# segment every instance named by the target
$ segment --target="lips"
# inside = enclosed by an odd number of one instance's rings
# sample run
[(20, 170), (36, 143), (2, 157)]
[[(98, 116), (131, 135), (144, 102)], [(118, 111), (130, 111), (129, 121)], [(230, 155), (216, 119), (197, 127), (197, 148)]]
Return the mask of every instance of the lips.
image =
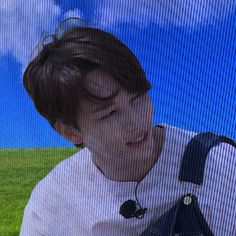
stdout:
[(138, 138), (134, 139), (134, 141), (128, 142), (126, 143), (127, 145), (138, 144), (142, 142), (142, 140), (143, 142), (146, 137), (148, 133), (149, 132), (145, 132), (144, 134), (139, 136)]

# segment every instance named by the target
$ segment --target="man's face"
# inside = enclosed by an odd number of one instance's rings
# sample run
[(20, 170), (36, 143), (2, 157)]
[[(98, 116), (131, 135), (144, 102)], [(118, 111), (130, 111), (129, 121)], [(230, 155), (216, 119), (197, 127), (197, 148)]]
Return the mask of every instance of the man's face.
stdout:
[[(108, 97), (112, 94), (116, 93), (117, 95), (107, 104), (102, 104), (100, 105), (84, 99), (81, 102), (81, 109), (78, 120), (83, 139), (84, 144), (92, 153), (96, 157), (103, 157), (104, 161), (111, 160), (115, 160), (127, 158), (131, 160), (133, 158), (137, 158), (141, 155), (149, 156), (153, 149), (153, 140), (152, 135), (153, 129), (153, 107), (149, 96), (147, 93), (137, 96), (137, 94), (131, 94), (127, 92), (118, 84), (111, 75), (101, 70), (96, 69), (86, 75), (85, 81), (88, 81), (86, 87), (90, 93), (100, 97)], [(144, 136), (146, 132), (148, 132), (147, 141), (141, 145), (128, 145), (127, 142), (135, 142), (139, 138)]]

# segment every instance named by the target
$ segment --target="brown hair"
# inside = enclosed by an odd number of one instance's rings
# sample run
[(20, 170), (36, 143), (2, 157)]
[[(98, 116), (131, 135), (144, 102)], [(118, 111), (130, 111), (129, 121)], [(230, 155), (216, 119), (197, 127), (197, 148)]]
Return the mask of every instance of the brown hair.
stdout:
[(79, 113), (79, 101), (81, 97), (96, 101), (99, 99), (86, 91), (83, 78), (86, 73), (96, 68), (102, 69), (110, 73), (119, 83), (126, 90), (133, 93), (143, 93), (148, 91), (152, 87), (147, 79), (145, 73), (136, 57), (131, 50), (112, 34), (96, 28), (90, 27), (80, 27), (74, 26), (64, 32), (60, 38), (54, 37), (53, 41), (45, 45), (38, 55), (28, 64), (23, 76), (23, 83), (25, 88), (32, 99), (37, 110), (43, 117), (47, 119), (53, 128), (53, 124), (58, 120), (65, 124), (70, 125), (79, 129), (77, 122), (77, 118)]

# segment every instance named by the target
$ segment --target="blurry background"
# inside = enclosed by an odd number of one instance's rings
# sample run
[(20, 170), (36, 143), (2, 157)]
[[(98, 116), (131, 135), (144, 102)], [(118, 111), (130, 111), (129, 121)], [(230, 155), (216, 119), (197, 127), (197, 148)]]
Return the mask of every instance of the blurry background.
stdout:
[(236, 0), (197, 0), (193, 1), (181, 0), (148, 0), (128, 0), (65, 0), (1, 0), (0, 9), (0, 129), (0, 148), (14, 148), (72, 146), (71, 144), (54, 131), (43, 117), (38, 114), (22, 85), (22, 75), (34, 46), (38, 43), (42, 32), (52, 34), (59, 23), (67, 17), (76, 16), (88, 21), (92, 25), (112, 33), (127, 45), (135, 54), (140, 61), (146, 73), (148, 79), (153, 85), (150, 95), (154, 103), (155, 116), (154, 123), (165, 123), (185, 129), (195, 131), (212, 131), (236, 139), (236, 124), (235, 120), (236, 108), (236, 63), (236, 46), (235, 42), (236, 30)]

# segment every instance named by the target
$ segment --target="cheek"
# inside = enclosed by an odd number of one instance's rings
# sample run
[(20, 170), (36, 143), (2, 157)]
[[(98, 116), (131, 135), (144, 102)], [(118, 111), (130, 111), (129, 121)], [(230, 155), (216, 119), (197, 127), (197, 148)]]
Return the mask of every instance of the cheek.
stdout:
[(141, 120), (150, 119), (152, 118), (153, 114), (153, 106), (149, 98), (147, 97), (146, 99), (142, 99), (144, 100), (138, 105), (137, 105), (136, 109), (136, 113), (139, 118), (141, 118)]
[(96, 134), (96, 139), (98, 139), (98, 142), (111, 147), (112, 145), (113, 149), (121, 140), (122, 142), (123, 137), (121, 133), (122, 130), (121, 127), (120, 123), (117, 117), (112, 118), (114, 119), (109, 119), (105, 122), (99, 126), (98, 131)]
[(151, 116), (152, 117), (154, 113), (153, 105), (150, 103), (148, 107), (148, 112), (149, 116)]
[(87, 140), (91, 143), (95, 144), (95, 143), (100, 145), (106, 143), (110, 143), (116, 138), (115, 136), (116, 132), (114, 132), (116, 129), (112, 123), (108, 121), (106, 122), (101, 122), (97, 121), (99, 122), (94, 123), (88, 127), (88, 132)]
[(150, 116), (152, 116), (154, 111), (152, 102), (151, 101), (150, 97), (148, 97), (146, 102), (147, 112)]

